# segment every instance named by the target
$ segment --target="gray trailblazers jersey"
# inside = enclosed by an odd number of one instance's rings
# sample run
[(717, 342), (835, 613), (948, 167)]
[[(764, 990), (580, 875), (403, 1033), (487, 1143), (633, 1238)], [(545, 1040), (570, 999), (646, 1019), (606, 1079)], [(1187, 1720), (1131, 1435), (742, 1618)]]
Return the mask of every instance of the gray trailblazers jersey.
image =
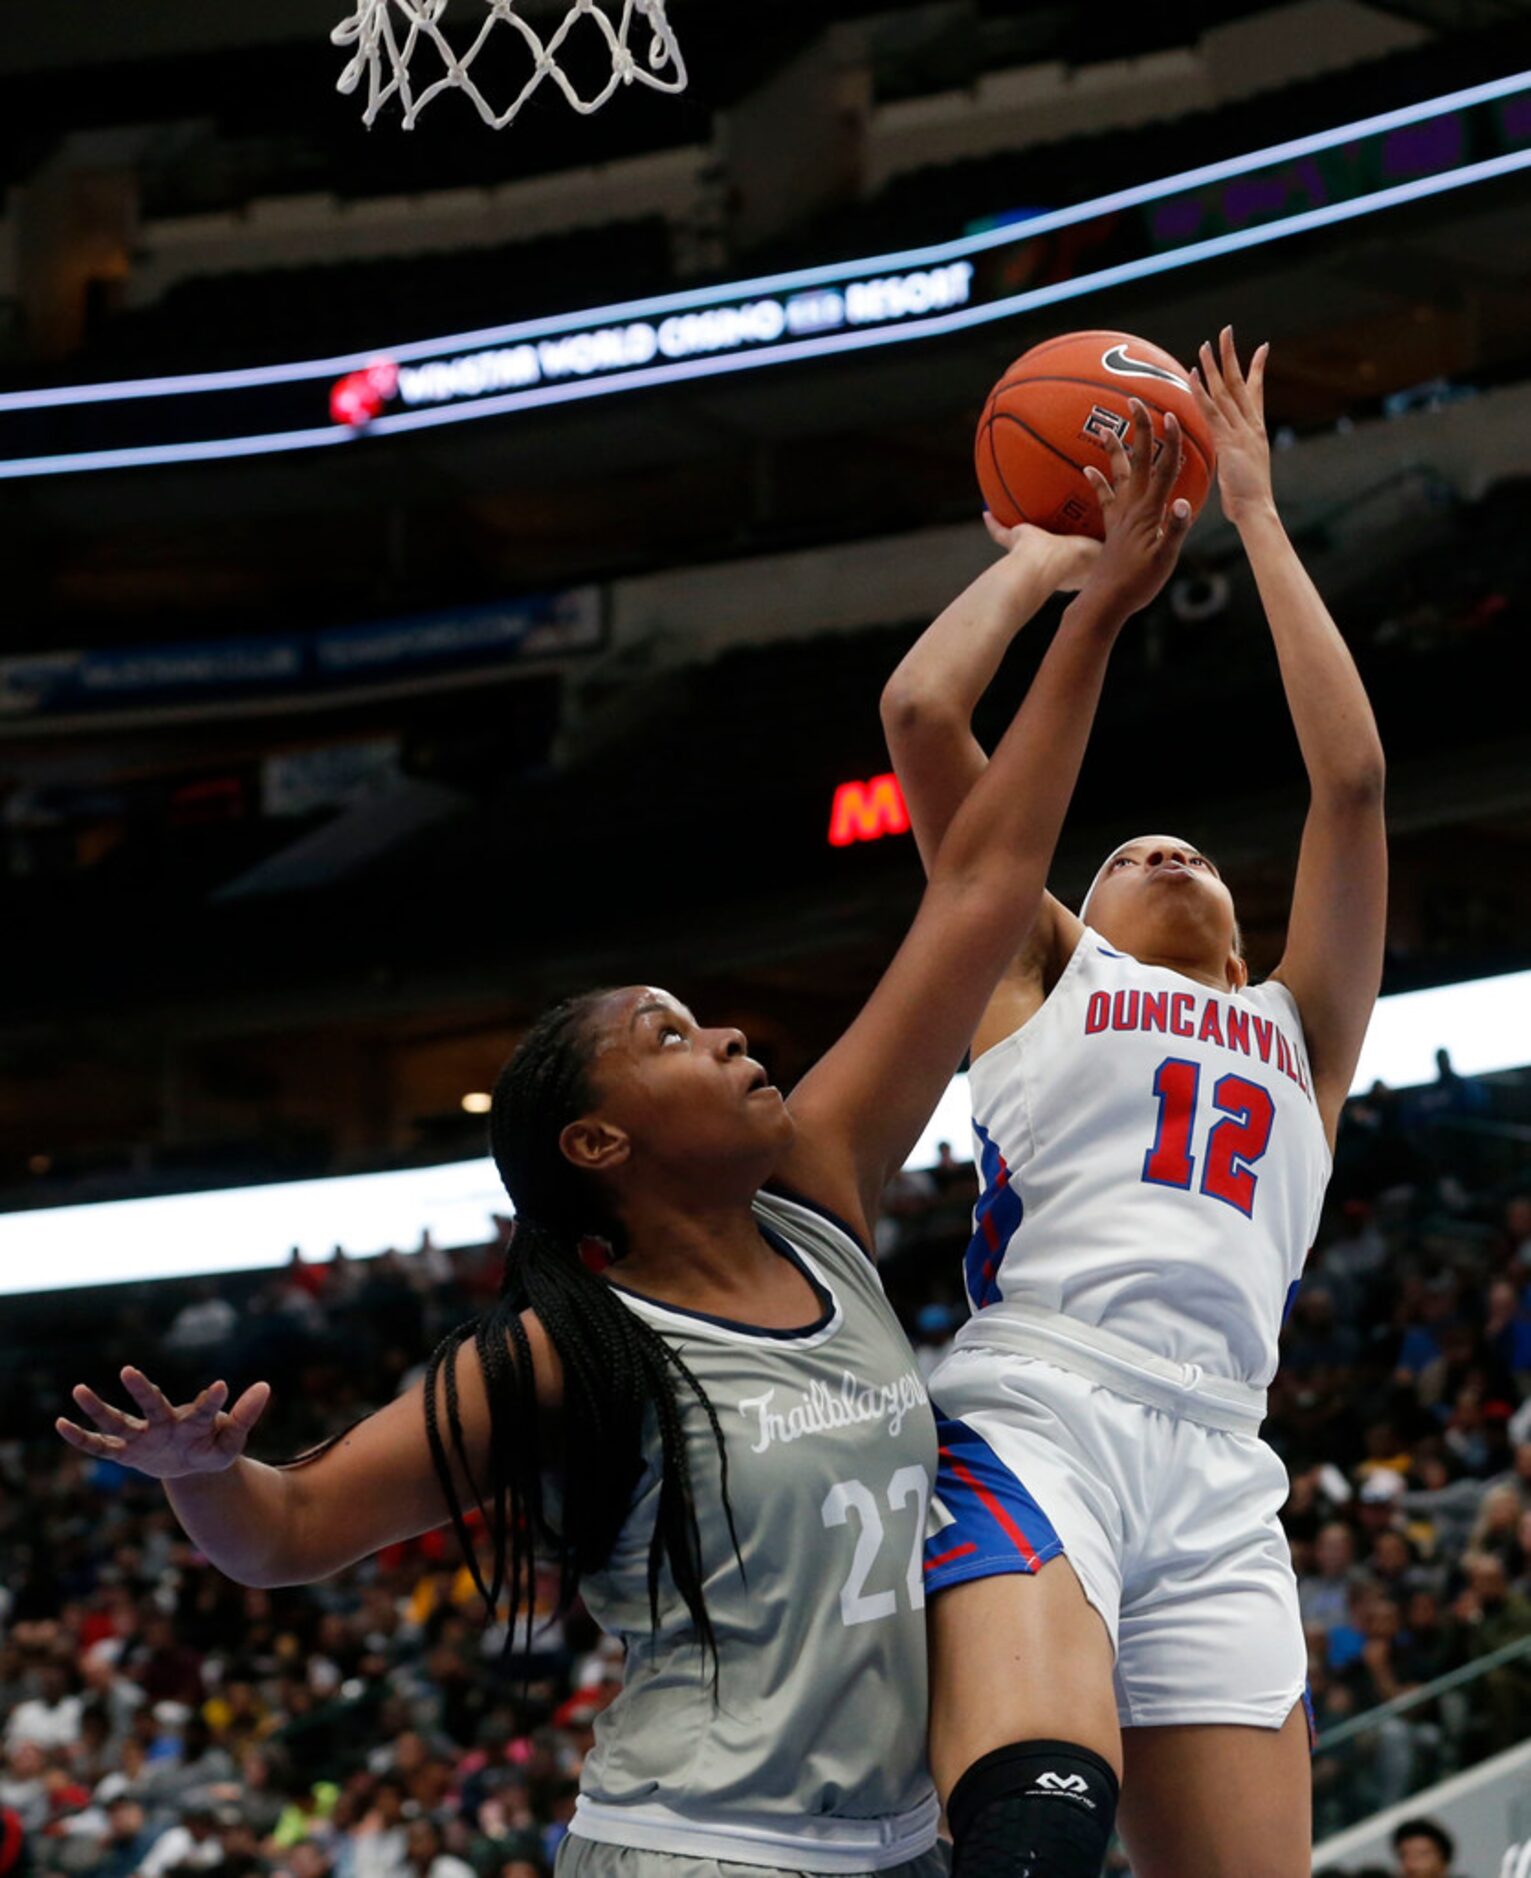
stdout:
[(805, 1204), (761, 1193), (754, 1212), (768, 1239), (806, 1273), (822, 1304), (819, 1321), (799, 1332), (757, 1330), (625, 1295), (625, 1301), (670, 1340), (710, 1396), (725, 1434), (731, 1500), (744, 1570), (734, 1556), (723, 1512), (716, 1449), (703, 1412), (682, 1386), (700, 1526), (706, 1600), (719, 1645), (720, 1683), (716, 1705), (692, 1622), (667, 1576), (661, 1578), (660, 1631), (652, 1635), (646, 1565), (658, 1494), (654, 1461), (608, 1566), (582, 1584), (591, 1614), (628, 1644), (624, 1689), (598, 1723), (572, 1831), (587, 1838), (646, 1849), (820, 1872), (880, 1870), (914, 1857), (934, 1843), (938, 1809), (926, 1762), (927, 1688), (921, 1555), (937, 1452), (933, 1419), (915, 1361), (868, 1257), (845, 1230)]

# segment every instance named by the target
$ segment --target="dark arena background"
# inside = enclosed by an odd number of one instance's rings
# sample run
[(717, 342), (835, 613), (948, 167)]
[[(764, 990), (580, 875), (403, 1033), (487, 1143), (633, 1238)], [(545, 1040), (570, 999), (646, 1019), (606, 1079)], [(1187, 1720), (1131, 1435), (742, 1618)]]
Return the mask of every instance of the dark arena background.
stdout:
[[(786, 1089), (852, 1018), (912, 916), (921, 876), (879, 725), (879, 691), (917, 632), (988, 562), (971, 443), (987, 387), (1030, 344), (1079, 327), (1141, 333), (1185, 361), (1224, 323), (1273, 347), (1266, 394), (1281, 510), (1361, 669), (1386, 742), (1392, 874), (1385, 981), (1264, 1430), (1285, 1464), (1314, 1706), (1317, 1870), (1492, 1878), (1531, 1822), (1531, 12), (1510, 0), (1100, 8), (974, 0), (673, 0), (690, 83), (677, 97), (630, 85), (587, 118), (545, 86), (500, 133), (449, 93), (404, 131), (395, 104), (364, 129), (320, 0), (69, 0), (0, 21), (0, 1262), (0, 1872), (43, 1878), (546, 1878), (622, 1654), (580, 1609), (507, 1657), (446, 1528), (309, 1589), (241, 1590), (190, 1547), (153, 1481), (68, 1450), (52, 1431), (79, 1380), (109, 1394), (129, 1360), (176, 1392), (267, 1379), (275, 1393), (251, 1452), (289, 1457), (399, 1392), (440, 1337), (496, 1294), (510, 1209), (485, 1158), (484, 1114), (499, 1065), (549, 998), (599, 983), (668, 985), (708, 1023), (735, 1024)], [(1164, 594), (1123, 634), (1054, 875), (1076, 904), (1102, 853), (1144, 824), (1189, 827), (1233, 884), (1256, 977), (1278, 959), (1306, 787), (1251, 578), (1214, 497)], [(959, 1077), (877, 1225), (884, 1280), (927, 1373), (966, 1313), (960, 1273), (978, 1187)], [(991, 744), (1021, 699), (1048, 635), (1035, 630), (1006, 662), (977, 726)], [(1454, 1864), (1417, 1839), (1394, 1852), (1397, 1825), (1422, 1816), (1455, 1838)]]

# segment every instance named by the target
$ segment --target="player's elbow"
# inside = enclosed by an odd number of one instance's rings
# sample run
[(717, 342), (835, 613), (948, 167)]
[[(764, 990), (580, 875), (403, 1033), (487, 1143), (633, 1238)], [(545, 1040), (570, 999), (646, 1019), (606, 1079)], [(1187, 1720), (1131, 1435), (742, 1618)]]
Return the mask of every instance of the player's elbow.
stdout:
[(1359, 753), (1341, 769), (1324, 780), (1323, 797), (1331, 808), (1348, 814), (1377, 812), (1381, 808), (1385, 792), (1386, 772), (1385, 759), (1379, 742), (1374, 749)]
[(880, 702), (881, 722), (890, 741), (910, 742), (960, 735), (965, 727), (961, 714), (953, 704), (919, 681), (895, 672), (883, 689)]
[(223, 1575), (239, 1586), (250, 1589), (269, 1590), (290, 1588), (310, 1581), (288, 1568), (263, 1561), (258, 1564), (230, 1564), (226, 1562), (220, 1566)]
[(333, 1577), (353, 1561), (348, 1560), (306, 1561), (290, 1560), (259, 1569), (252, 1575), (234, 1575), (236, 1582), (253, 1589), (274, 1590), (308, 1586)]
[(286, 1588), (306, 1582), (296, 1562), (284, 1556), (280, 1547), (268, 1541), (258, 1554), (238, 1555), (221, 1547), (203, 1546), (204, 1554), (221, 1575), (243, 1588), (263, 1590)]

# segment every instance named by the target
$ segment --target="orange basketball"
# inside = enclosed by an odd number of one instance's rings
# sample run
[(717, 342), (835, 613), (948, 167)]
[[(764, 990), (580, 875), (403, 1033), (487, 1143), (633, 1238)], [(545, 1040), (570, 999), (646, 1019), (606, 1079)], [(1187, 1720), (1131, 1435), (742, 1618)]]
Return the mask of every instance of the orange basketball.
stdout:
[(1026, 521), (1054, 533), (1103, 537), (1099, 500), (1082, 472), (1085, 464), (1107, 469), (1106, 440), (1112, 430), (1125, 438), (1130, 426), (1130, 398), (1139, 398), (1149, 409), (1157, 442), (1162, 439), (1165, 413), (1174, 412), (1183, 432), (1182, 464), (1170, 499), (1184, 498), (1198, 512), (1209, 491), (1215, 469), (1215, 446), (1193, 399), (1187, 372), (1170, 353), (1132, 335), (1107, 330), (1067, 334), (1039, 344), (1014, 361), (990, 395), (978, 426), (975, 453), (978, 477), (989, 511), (1006, 527)]

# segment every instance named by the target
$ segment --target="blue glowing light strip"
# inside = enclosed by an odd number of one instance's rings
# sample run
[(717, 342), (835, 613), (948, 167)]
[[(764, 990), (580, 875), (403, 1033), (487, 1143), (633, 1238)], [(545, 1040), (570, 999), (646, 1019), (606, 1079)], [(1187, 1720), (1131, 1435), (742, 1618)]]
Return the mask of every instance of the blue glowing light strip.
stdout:
[[(378, 418), (361, 434), (336, 425), (249, 436), (0, 460), (0, 479), (269, 454), (464, 421), (603, 395), (952, 333), (1112, 286), (1116, 286), (1512, 173), (1531, 166), (1531, 148), (1227, 234), (980, 305), (882, 327), (764, 346), (750, 352), (686, 361)], [(1531, 89), (1530, 71), (1087, 202), (958, 240), (835, 265), (729, 283), (701, 292), (676, 293), (406, 345), (387, 354), (400, 363), (679, 311), (949, 262), (1127, 207), (1137, 206), (1369, 135)], [(364, 366), (381, 348), (331, 359), (235, 371), (0, 394), (0, 412), (201, 392), (231, 391), (335, 375)]]
[(1122, 209), (1134, 207), (1352, 141), (1530, 90), (1531, 72), (1523, 72), (1110, 194), (1010, 225), (931, 246), (723, 284), (711, 289), (667, 294), (391, 347), (379, 346), (331, 358), (267, 366), (0, 394), (0, 412), (86, 403), (244, 389), (340, 375), (361, 368), (381, 353), (400, 364), (452, 352), (476, 350), (578, 329), (787, 292), (818, 285), (931, 266), (968, 257)]
[(356, 441), (358, 435), (382, 435), (428, 428), (600, 396), (953, 333), (1033, 309), (1369, 214), (1531, 167), (1531, 150), (1500, 156), (1442, 176), (1415, 180), (1357, 200), (1306, 210), (1284, 222), (1223, 234), (1178, 250), (1125, 263), (986, 304), (867, 331), (839, 333), (759, 348), (755, 351), (639, 369), (613, 377), (531, 388), (463, 404), (378, 417), (361, 434), (336, 425), (264, 435), (0, 461), (0, 480), (262, 454)]

